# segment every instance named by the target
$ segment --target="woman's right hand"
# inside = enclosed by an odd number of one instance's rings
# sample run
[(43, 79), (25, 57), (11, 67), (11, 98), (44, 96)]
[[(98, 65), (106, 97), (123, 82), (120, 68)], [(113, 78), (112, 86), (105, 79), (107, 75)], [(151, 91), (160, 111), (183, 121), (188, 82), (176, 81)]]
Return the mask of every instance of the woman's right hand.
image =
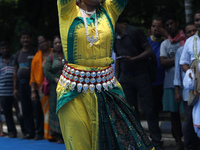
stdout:
[(32, 91), (31, 92), (31, 97), (32, 101), (37, 102), (38, 98), (37, 100), (37, 95), (35, 90), (34, 90)]

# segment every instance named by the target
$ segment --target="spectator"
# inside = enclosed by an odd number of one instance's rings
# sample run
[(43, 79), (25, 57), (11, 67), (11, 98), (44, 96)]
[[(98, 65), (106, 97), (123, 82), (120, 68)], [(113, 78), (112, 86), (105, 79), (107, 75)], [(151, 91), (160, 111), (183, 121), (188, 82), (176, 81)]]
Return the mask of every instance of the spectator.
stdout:
[(5, 136), (3, 130), (3, 124), (1, 114), (1, 104), (0, 107), (0, 137)]
[(0, 98), (1, 106), (2, 106), (6, 121), (6, 123), (8, 131), (8, 136), (12, 138), (18, 137), (17, 136), (17, 132), (14, 121), (13, 116), (13, 112), (12, 107), (15, 100), (13, 96), (13, 82), (14, 64), (14, 55), (12, 55), (8, 46), (8, 42), (6, 41), (2, 41), (0, 44), (0, 48), (2, 53), (2, 57), (0, 59)]
[(175, 95), (174, 90), (174, 83), (173, 85), (174, 77), (174, 71), (175, 67), (174, 66), (175, 60), (175, 56), (176, 52), (180, 46), (183, 46), (185, 41), (185, 35), (183, 31), (178, 29), (179, 24), (174, 15), (170, 14), (166, 14), (163, 18), (163, 24), (169, 35), (168, 39), (162, 42), (160, 50), (160, 61), (161, 65), (165, 68), (164, 91), (163, 96), (163, 111), (167, 111), (170, 112), (171, 116), (172, 133), (177, 143), (177, 145), (178, 149), (182, 150), (184, 147), (183, 143), (181, 139), (182, 135), (182, 130), (180, 114), (180, 104), (175, 101), (174, 99)]
[[(198, 139), (195, 132), (194, 131), (192, 119), (192, 107), (188, 106), (187, 102), (188, 100), (189, 94), (189, 90), (184, 89), (182, 85), (183, 77), (184, 79), (185, 74), (180, 65), (180, 63), (179, 65), (181, 55), (184, 48), (184, 45), (177, 50), (175, 58), (175, 72), (174, 77), (175, 95), (175, 99), (179, 104), (183, 99), (184, 108), (184, 112), (186, 116), (186, 120), (185, 121), (183, 130), (184, 140), (184, 144), (187, 149), (191, 149), (195, 150), (196, 148), (197, 143)], [(186, 39), (187, 39), (192, 36), (196, 33), (196, 28), (193, 22), (190, 22), (185, 25), (185, 31)], [(181, 95), (182, 87), (183, 88), (182, 97)]]
[[(22, 48), (16, 53), (15, 62), (14, 82), (14, 94), (15, 98), (18, 98), (18, 95), (21, 103), (23, 116), (25, 129), (25, 134), (24, 139), (32, 139), (35, 137), (36, 131), (38, 130), (37, 126), (35, 132), (34, 113), (34, 108), (36, 104), (37, 103), (32, 103), (31, 96), (31, 89), (29, 84), (30, 80), (30, 74), (31, 62), (34, 56), (37, 51), (37, 49), (32, 46), (32, 36), (31, 32), (27, 30), (23, 30), (20, 34), (20, 41), (22, 45)], [(37, 123), (37, 118), (36, 121)]]
[(56, 113), (57, 100), (56, 89), (57, 84), (62, 71), (63, 66), (62, 59), (63, 61), (63, 57), (62, 46), (61, 41), (59, 36), (55, 36), (53, 40), (53, 48), (55, 53), (47, 57), (44, 69), (44, 74), (50, 82), (50, 91), (49, 106), (50, 124), (50, 130), (51, 136), (57, 140), (57, 143), (63, 143), (62, 135), (61, 133), (59, 121), (58, 117)]
[[(115, 46), (114, 46), (117, 58), (116, 63), (116, 68), (115, 70), (117, 79), (121, 78), (119, 79), (122, 86), (127, 100), (130, 105), (134, 106), (138, 113), (138, 100), (137, 95), (139, 95), (139, 99), (141, 104), (142, 109), (144, 113), (148, 123), (150, 135), (152, 139), (152, 142), (157, 150), (161, 150), (165, 148), (163, 148), (163, 143), (161, 140), (161, 133), (160, 129), (158, 125), (158, 118), (155, 113), (154, 107), (154, 103), (151, 86), (151, 81), (148, 73), (146, 69), (147, 65), (147, 61), (150, 56), (153, 52), (149, 43), (143, 31), (136, 27), (128, 25), (123, 23), (120, 16), (116, 24), (116, 32), (117, 30), (115, 41)], [(118, 57), (121, 56), (121, 58)]]
[[(183, 49), (183, 51), (180, 60), (180, 65), (182, 65), (182, 68), (184, 72), (185, 72), (191, 68), (189, 67), (194, 60), (199, 58), (199, 50), (197, 50), (197, 44), (199, 48), (200, 41), (198, 40), (200, 36), (200, 10), (198, 10), (194, 15), (194, 23), (198, 32), (196, 32), (196, 34), (187, 39), (187, 40)], [(186, 147), (187, 148), (193, 149), (195, 150), (200, 149), (200, 140), (198, 139), (196, 134), (194, 134), (194, 128), (198, 129), (195, 125), (194, 127), (195, 122), (193, 117), (192, 114), (193, 108), (197, 107), (196, 106), (192, 107), (193, 106), (187, 106), (185, 102), (185, 104), (186, 117), (186, 124), (188, 127), (189, 128), (184, 128), (184, 136)], [(199, 118), (199, 114), (197, 114), (198, 116)], [(196, 129), (195, 132), (197, 131)], [(199, 62), (198, 63), (199, 65)]]
[[(39, 50), (35, 55), (32, 61), (31, 66), (31, 76), (30, 80), (31, 88), (31, 98), (35, 104), (37, 106), (34, 108), (36, 113), (35, 115), (37, 118), (37, 130), (38, 128), (36, 135), (34, 139), (37, 140), (39, 140), (43, 138), (44, 134), (46, 139), (52, 139), (49, 132), (50, 128), (49, 123), (49, 100), (48, 102), (49, 96), (45, 95), (44, 96), (40, 89), (40, 88), (43, 82), (44, 78), (43, 68), (47, 57), (50, 53), (49, 45), (47, 41), (44, 36), (39, 36), (38, 39), (38, 46)], [(43, 108), (43, 112), (42, 110)]]
[(168, 33), (167, 32), (163, 27), (162, 18), (158, 18), (160, 17), (153, 19), (151, 27), (151, 31), (152, 35), (151, 36), (147, 38), (157, 59), (157, 76), (156, 81), (152, 83), (152, 90), (154, 99), (154, 103), (157, 116), (158, 114), (159, 116), (159, 111), (163, 110), (162, 109), (162, 101), (163, 91), (164, 73), (164, 68), (161, 66), (160, 61), (160, 46), (163, 41), (165, 37), (168, 37)]

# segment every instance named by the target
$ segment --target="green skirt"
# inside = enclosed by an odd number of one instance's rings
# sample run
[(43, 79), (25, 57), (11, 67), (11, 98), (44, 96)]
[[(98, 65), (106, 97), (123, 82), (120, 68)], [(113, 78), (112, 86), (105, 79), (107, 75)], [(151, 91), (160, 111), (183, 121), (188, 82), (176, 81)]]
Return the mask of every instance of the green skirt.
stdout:
[(129, 105), (127, 103), (124, 98), (120, 95), (111, 91), (102, 91), (104, 92), (89, 94), (91, 93), (80, 94), (75, 98), (71, 100), (58, 110), (58, 114), (60, 122), (62, 132), (65, 143), (67, 150), (130, 150), (155, 150), (152, 144), (141, 125), (139, 120), (133, 108)]

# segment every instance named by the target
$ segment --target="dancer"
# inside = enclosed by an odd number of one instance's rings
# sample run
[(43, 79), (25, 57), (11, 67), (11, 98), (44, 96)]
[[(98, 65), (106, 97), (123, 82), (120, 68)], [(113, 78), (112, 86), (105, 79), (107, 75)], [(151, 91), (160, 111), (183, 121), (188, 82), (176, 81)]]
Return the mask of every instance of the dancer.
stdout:
[(58, 5), (60, 30), (65, 60), (68, 62), (64, 67), (60, 79), (57, 86), (57, 110), (64, 140), (67, 150), (105, 150), (112, 149), (116, 150), (139, 149), (143, 150), (148, 149), (154, 149), (151, 143), (140, 124), (133, 108), (128, 104), (124, 98), (124, 94), (120, 85), (114, 76), (111, 65), (113, 62), (111, 55), (113, 47), (114, 37), (114, 29), (116, 20), (125, 7), (129, 0), (80, 0), (77, 7), (76, 0), (58, 0)]

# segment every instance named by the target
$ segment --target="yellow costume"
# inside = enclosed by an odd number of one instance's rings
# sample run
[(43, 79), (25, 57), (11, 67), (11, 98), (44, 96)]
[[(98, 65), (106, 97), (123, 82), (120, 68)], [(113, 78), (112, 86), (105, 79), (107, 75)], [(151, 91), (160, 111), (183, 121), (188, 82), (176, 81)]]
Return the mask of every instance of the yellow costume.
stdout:
[[(58, 11), (59, 15), (60, 31), (64, 54), (65, 58), (68, 63), (65, 66), (59, 82), (57, 86), (57, 110), (60, 121), (61, 129), (67, 150), (105, 150), (109, 149), (122, 150), (134, 148), (143, 150), (146, 149), (153, 149), (152, 145), (141, 126), (132, 108), (126, 103), (122, 89), (119, 83), (117, 83), (114, 79), (112, 68), (106, 69), (114, 62), (111, 57), (114, 40), (114, 27), (117, 19), (127, 4), (128, 0), (107, 0), (96, 10), (96, 14), (98, 22), (98, 41), (91, 46), (86, 37), (86, 32), (84, 22), (79, 8), (76, 4), (76, 0), (58, 0)], [(90, 18), (86, 18), (88, 26), (89, 36), (95, 36), (95, 13)], [(84, 91), (84, 85), (88, 85), (89, 89)], [(97, 85), (102, 86), (99, 91), (96, 89)], [(94, 86), (95, 90), (91, 91), (90, 85)], [(114, 85), (108, 86), (111, 81)], [(103, 79), (98, 82), (98, 77)], [(79, 92), (79, 84), (82, 89)], [(81, 75), (81, 70), (85, 75)], [(98, 71), (102, 74), (98, 76)], [(95, 81), (93, 85), (92, 78)]]

